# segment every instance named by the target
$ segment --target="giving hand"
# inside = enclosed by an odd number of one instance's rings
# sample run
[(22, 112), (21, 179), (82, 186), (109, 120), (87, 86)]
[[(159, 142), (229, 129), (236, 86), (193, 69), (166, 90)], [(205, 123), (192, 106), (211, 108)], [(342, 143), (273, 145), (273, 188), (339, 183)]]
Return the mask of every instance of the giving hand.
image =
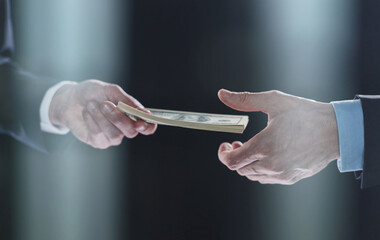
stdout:
[(80, 140), (94, 147), (103, 149), (110, 146), (119, 145), (124, 137), (132, 138), (136, 136), (140, 133), (144, 135), (149, 135), (155, 132), (157, 125), (147, 123), (141, 120), (135, 122), (118, 110), (115, 105), (120, 101), (138, 109), (145, 111), (143, 106), (135, 99), (126, 93), (117, 85), (111, 84), (96, 80), (88, 80), (80, 83), (72, 83), (62, 86), (55, 94), (50, 105), (49, 112), (49, 117), (52, 124), (69, 128), (72, 133)]

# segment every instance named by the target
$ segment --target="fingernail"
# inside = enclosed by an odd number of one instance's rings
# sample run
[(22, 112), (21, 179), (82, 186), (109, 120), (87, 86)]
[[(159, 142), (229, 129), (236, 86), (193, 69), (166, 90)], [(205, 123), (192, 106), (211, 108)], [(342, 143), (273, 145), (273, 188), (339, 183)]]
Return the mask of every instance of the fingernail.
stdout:
[(225, 143), (223, 147), (224, 147), (224, 151), (229, 151), (233, 150), (233, 148), (231, 144), (229, 143)]
[(97, 106), (96, 105), (94, 102), (91, 102), (87, 104), (87, 106), (88, 110), (92, 111), (96, 109)]
[(104, 113), (109, 113), (113, 111), (113, 108), (107, 104), (103, 104), (102, 111)]
[(224, 97), (229, 97), (231, 93), (231, 92), (225, 89), (221, 89), (220, 91), (220, 95)]
[(138, 127), (137, 130), (140, 132), (145, 131), (147, 128), (148, 127), (147, 124), (145, 124), (143, 125)]

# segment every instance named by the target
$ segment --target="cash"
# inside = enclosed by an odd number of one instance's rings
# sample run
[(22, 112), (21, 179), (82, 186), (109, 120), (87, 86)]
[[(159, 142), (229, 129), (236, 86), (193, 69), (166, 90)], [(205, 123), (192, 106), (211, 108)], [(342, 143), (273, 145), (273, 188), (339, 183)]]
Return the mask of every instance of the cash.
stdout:
[(117, 106), (118, 108), (133, 120), (141, 119), (149, 123), (153, 123), (157, 124), (187, 128), (203, 130), (224, 132), (237, 133), (242, 133), (246, 127), (249, 121), (248, 116), (242, 115), (228, 115), (204, 113), (180, 111), (167, 110), (161, 109), (145, 108), (150, 111), (150, 114), (137, 109), (130, 106), (120, 101)]

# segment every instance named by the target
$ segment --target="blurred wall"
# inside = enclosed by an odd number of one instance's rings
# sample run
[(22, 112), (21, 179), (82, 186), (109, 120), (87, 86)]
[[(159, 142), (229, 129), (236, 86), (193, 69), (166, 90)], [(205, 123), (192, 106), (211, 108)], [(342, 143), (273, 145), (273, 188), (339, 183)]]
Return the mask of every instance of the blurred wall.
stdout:
[[(45, 240), (58, 239), (117, 239), (125, 234), (125, 226), (118, 224), (125, 220), (122, 213), (126, 202), (122, 198), (125, 185), (123, 181), (125, 156), (126, 145), (103, 151), (94, 149), (74, 139), (68, 150), (61, 156), (47, 156), (15, 143), (14, 150), (14, 214), (13, 235), (15, 239)], [(80, 81), (92, 78), (124, 85), (127, 79), (125, 75), (128, 71), (128, 58), (127, 53), (129, 46), (127, 34), (129, 30), (128, 20), (129, 8), (128, 1), (98, 0), (27, 1), (19, 0), (12, 2), (18, 62), (26, 69), (37, 74), (51, 77), (59, 80), (69, 80)], [(33, 89), (28, 89), (29, 94), (33, 94)], [(55, 146), (61, 149), (65, 146)]]

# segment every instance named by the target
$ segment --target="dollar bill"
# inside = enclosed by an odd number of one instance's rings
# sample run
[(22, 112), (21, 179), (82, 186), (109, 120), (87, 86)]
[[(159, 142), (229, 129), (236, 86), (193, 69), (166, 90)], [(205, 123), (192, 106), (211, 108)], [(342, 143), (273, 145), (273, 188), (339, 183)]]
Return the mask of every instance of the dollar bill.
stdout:
[(150, 112), (150, 114), (137, 109), (130, 106), (120, 101), (117, 106), (118, 108), (133, 120), (141, 119), (150, 123), (196, 129), (203, 130), (226, 132), (237, 133), (243, 133), (249, 121), (248, 116), (242, 115), (230, 115), (216, 114), (192, 112), (180, 111), (175, 111), (171, 110), (147, 108)]

